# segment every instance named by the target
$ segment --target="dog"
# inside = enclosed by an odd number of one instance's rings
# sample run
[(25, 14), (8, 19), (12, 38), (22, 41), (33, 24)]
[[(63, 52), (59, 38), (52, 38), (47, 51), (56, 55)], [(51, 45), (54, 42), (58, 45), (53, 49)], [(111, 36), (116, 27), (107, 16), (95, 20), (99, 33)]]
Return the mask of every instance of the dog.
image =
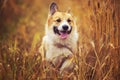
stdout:
[(74, 18), (71, 14), (69, 10), (64, 12), (60, 11), (59, 10), (57, 4), (54, 2), (52, 2), (49, 9), (49, 12), (45, 27), (45, 35), (42, 40), (42, 45), (41, 43), (40, 51), (42, 56), (42, 60), (50, 61), (55, 65), (57, 65), (60, 69), (61, 71), (68, 68), (69, 66), (70, 68), (70, 63), (68, 66), (68, 62), (69, 63), (71, 59), (70, 57), (74, 55), (77, 51), (78, 34), (77, 29), (76, 23)]

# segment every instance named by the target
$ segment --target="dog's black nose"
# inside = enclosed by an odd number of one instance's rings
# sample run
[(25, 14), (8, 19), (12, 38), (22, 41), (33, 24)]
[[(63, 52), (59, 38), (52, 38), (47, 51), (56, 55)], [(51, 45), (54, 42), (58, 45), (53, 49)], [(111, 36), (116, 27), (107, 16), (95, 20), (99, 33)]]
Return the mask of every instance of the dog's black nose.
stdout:
[(62, 26), (63, 30), (68, 30), (68, 26), (66, 25), (64, 25)]

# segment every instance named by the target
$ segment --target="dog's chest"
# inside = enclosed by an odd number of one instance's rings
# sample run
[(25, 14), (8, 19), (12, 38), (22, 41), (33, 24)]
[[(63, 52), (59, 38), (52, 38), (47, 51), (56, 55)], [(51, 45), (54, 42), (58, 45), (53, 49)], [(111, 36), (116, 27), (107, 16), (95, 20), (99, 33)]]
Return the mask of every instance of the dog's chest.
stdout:
[(72, 48), (68, 45), (55, 44), (51, 44), (53, 45), (49, 45), (47, 48), (46, 53), (46, 59), (49, 59), (47, 60), (52, 59), (58, 56), (63, 55), (67, 56), (71, 54), (72, 54)]

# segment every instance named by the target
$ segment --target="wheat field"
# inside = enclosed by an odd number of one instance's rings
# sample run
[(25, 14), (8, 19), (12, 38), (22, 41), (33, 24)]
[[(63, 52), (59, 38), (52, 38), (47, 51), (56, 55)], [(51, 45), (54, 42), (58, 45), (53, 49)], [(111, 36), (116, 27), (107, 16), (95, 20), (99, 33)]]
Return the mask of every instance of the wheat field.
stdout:
[[(0, 80), (119, 80), (120, 78), (120, 57), (119, 59), (120, 53), (120, 22), (119, 24), (120, 18), (120, 0), (45, 0), (47, 1), (39, 0), (0, 0)], [(38, 50), (41, 44), (42, 37), (44, 36), (45, 25), (49, 10), (49, 6), (51, 2), (55, 1), (59, 6), (59, 10), (64, 11), (70, 9), (76, 20), (79, 34), (79, 38), (78, 51), (74, 59), (76, 65), (75, 68), (72, 73), (67, 74), (63, 75), (58, 72), (59, 71), (54, 68), (44, 68), (44, 62), (41, 61), (41, 56)]]

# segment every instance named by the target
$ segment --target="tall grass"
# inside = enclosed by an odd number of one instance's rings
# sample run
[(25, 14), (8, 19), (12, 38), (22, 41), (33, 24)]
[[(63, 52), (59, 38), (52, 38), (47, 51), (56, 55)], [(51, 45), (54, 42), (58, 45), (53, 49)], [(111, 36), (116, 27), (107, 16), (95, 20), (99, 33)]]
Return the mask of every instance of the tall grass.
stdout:
[(94, 41), (89, 41), (89, 47), (91, 48), (87, 49), (84, 44), (79, 43), (79, 47), (78, 52), (75, 56), (74, 60), (75, 64), (75, 68), (74, 69), (71, 73), (67, 74), (60, 74), (59, 70), (58, 70), (55, 68), (51, 67), (51, 65), (49, 64), (47, 64), (47, 67), (44, 66), (46, 63), (41, 61), (41, 56), (39, 52), (38, 53), (38, 48), (37, 43), (39, 39), (36, 34), (34, 38), (31, 47), (31, 51), (27, 51), (26, 49), (20, 50), (20, 48), (18, 46), (18, 41), (16, 40), (7, 43), (1, 43), (2, 47), (0, 49), (1, 49), (0, 58), (0, 72), (1, 70), (0, 80), (115, 80), (113, 72), (114, 68), (117, 64), (115, 62), (113, 57), (112, 56), (114, 48), (113, 44), (99, 41), (100, 46), (95, 46), (99, 43), (95, 43)]
[[(74, 54), (73, 63), (74, 61), (75, 67), (71, 73), (64, 74), (60, 74), (60, 71), (53, 67), (49, 64), (45, 62), (42, 62), (40, 52), (39, 54), (38, 50), (41, 44), (41, 37), (43, 36), (44, 24), (46, 20), (49, 6), (47, 5), (51, 3), (51, 1), (47, 1), (43, 5), (43, 1), (36, 0), (31, 3), (31, 0), (30, 1), (26, 1), (26, 5), (22, 3), (19, 7), (25, 11), (22, 11), (27, 14), (25, 15), (19, 19), (18, 23), (14, 22), (14, 19), (12, 22), (18, 24), (14, 26), (17, 26), (16, 33), (15, 31), (12, 35), (8, 33), (7, 36), (8, 38), (6, 40), (0, 41), (0, 80), (119, 80), (120, 78), (120, 57), (119, 59), (120, 53), (120, 35), (119, 30), (120, 32), (119, 21), (119, 5), (120, 1), (118, 0), (86, 0), (79, 0), (73, 1), (63, 0), (65, 1), (60, 0), (56, 1), (61, 9), (65, 9), (66, 11), (66, 7), (71, 6), (74, 15), (77, 19), (77, 23), (80, 36), (79, 37), (78, 50), (76, 54)], [(2, 22), (10, 24), (11, 19), (12, 18), (8, 19), (3, 16), (2, 15), (3, 19)], [(5, 14), (6, 16), (9, 11), (9, 7), (5, 12), (7, 13)], [(9, 0), (6, 0), (10, 6)], [(9, 28), (14, 29), (9, 26), (8, 24), (8, 28)], [(4, 35), (3, 35), (4, 38), (6, 36)], [(38, 3), (42, 3), (41, 5)], [(3, 31), (5, 26), (3, 27)]]

